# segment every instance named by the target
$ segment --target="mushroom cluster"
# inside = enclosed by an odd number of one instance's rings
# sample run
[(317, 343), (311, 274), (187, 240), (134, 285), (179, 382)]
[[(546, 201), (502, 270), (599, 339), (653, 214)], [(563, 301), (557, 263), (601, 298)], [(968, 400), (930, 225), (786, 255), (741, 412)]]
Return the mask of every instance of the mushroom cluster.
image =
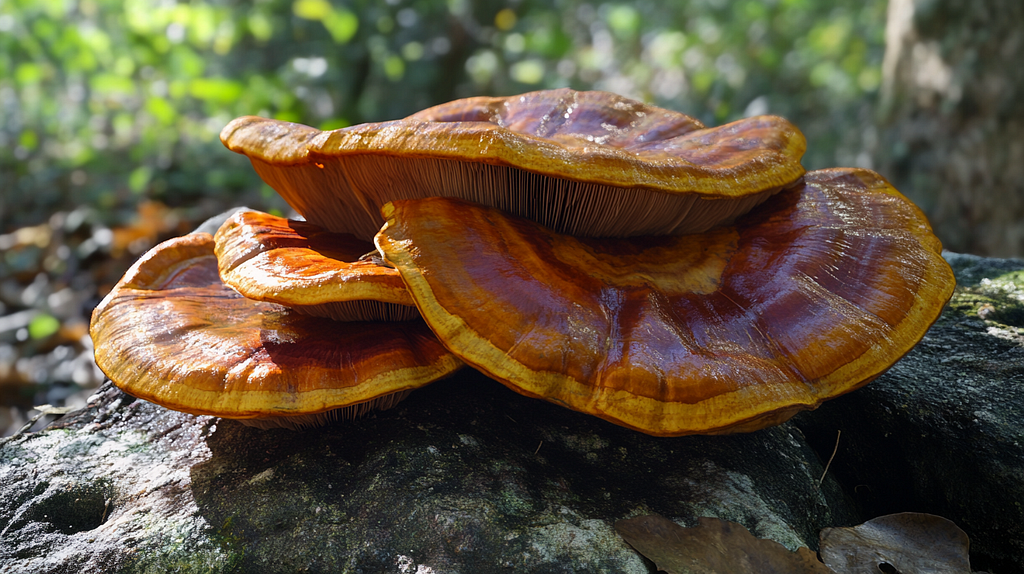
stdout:
[(523, 395), (540, 398), (649, 434), (664, 436), (744, 432), (771, 426), (873, 380), (917, 344), (953, 292), (954, 277), (922, 212), (878, 175), (862, 168), (805, 172), (799, 163), (806, 144), (799, 130), (782, 118), (763, 115), (708, 129), (693, 118), (605, 93), (562, 89), (504, 98), (470, 98), (431, 108), (404, 119), (325, 132), (291, 123), (246, 116), (230, 123), (220, 135), (226, 147), (249, 157), (258, 173), (306, 219), (300, 222), (249, 211), (231, 216), (214, 235), (195, 234), (163, 243), (141, 259), (96, 309), (91, 326), (99, 365), (120, 389), (177, 410), (241, 419), (263, 426), (300, 426), (390, 405), (413, 389), (469, 365)]

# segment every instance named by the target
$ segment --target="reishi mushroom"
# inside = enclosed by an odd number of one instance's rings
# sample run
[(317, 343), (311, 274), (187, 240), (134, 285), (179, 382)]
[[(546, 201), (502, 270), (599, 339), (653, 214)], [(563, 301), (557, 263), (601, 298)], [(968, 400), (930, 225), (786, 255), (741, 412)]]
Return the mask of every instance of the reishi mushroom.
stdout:
[[(382, 401), (452, 372), (465, 361), (513, 389), (653, 435), (744, 432), (769, 426), (867, 383), (885, 371), (922, 337), (952, 293), (954, 278), (922, 213), (878, 175), (867, 170), (837, 169), (805, 173), (799, 162), (806, 143), (798, 130), (784, 119), (766, 115), (708, 129), (692, 118), (601, 92), (555, 90), (505, 98), (470, 98), (431, 108), (402, 120), (324, 132), (296, 124), (246, 116), (230, 123), (220, 135), (226, 147), (248, 156), (259, 175), (310, 221), (296, 222), (254, 213), (236, 215), (217, 232), (216, 253), (210, 237), (173, 240), (143, 257), (94, 312), (92, 331), (101, 368), (126, 392), (179, 410), (238, 418), (295, 414), (299, 402), (321, 420), (331, 407)], [(425, 318), (390, 323), (334, 321), (301, 315), (314, 314), (348, 320), (368, 317), (349, 301), (369, 299), (410, 312), (373, 318)], [(275, 391), (269, 381), (283, 381), (288, 392)], [(176, 362), (194, 355), (193, 368)]]
[(126, 393), (178, 411), (236, 419), (253, 426), (299, 428), (338, 418), (349, 418), (367, 410), (388, 408), (413, 389), (453, 373), (463, 364), (442, 347), (422, 321), (394, 323), (339, 322), (298, 314), (279, 305), (245, 299), (220, 282), (212, 235), (196, 233), (165, 241), (140, 258), (94, 310), (91, 327), (97, 364)]
[(697, 235), (610, 239), (574, 238), (494, 209), (454, 199), (436, 198), (390, 202), (382, 210), (387, 222), (375, 240), (380, 250), (401, 273), (426, 322), (446, 346), (466, 362), (524, 395), (543, 398), (652, 435), (672, 435), (752, 431), (785, 421), (795, 413), (862, 386), (886, 370), (922, 337), (952, 293), (953, 276), (922, 213), (878, 175), (866, 170), (833, 169), (807, 173), (802, 184), (785, 190), (735, 223)]
[(325, 133), (303, 125), (249, 116), (234, 120), (221, 131), (221, 140), (229, 149), (248, 156), (259, 175), (307, 220), (331, 231), (349, 233), (370, 241), (383, 222), (378, 210), (387, 201), (438, 196), (460, 197), (528, 218), (557, 231), (580, 236), (619, 237), (700, 232), (734, 219), (796, 180), (805, 172), (799, 161), (807, 145), (801, 132), (785, 119), (773, 115), (750, 118), (710, 129), (689, 116), (636, 102), (613, 94), (562, 89), (535, 92), (506, 98), (476, 97), (437, 106), (398, 121), (364, 124)]
[(344, 321), (404, 321), (416, 319), (419, 315), (397, 270), (382, 264), (372, 243), (360, 240), (349, 234), (331, 233), (307, 222), (291, 220), (255, 211), (239, 211), (226, 220), (215, 235), (215, 249), (220, 275), (225, 284), (249, 299), (278, 303), (302, 313)]

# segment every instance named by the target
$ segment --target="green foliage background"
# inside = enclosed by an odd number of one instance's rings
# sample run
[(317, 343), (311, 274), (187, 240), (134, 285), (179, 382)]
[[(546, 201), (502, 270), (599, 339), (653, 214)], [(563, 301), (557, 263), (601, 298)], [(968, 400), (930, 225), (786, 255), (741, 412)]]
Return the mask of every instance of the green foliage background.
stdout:
[(326, 129), (402, 117), (430, 105), (470, 95), (504, 95), (555, 87), (608, 90), (694, 115), (712, 125), (758, 112), (787, 116), (803, 129), (809, 140), (806, 166), (868, 165), (876, 142), (873, 115), (884, 45), (885, 0), (685, 0), (618, 2), (571, 0), (380, 0), (0, 0), (0, 232), (46, 220), (51, 212), (80, 205), (94, 206), (111, 225), (123, 220), (145, 198), (210, 213), (232, 203), (283, 209), (283, 203), (255, 176), (245, 159), (222, 148), (216, 134), (234, 116), (254, 114), (296, 121)]

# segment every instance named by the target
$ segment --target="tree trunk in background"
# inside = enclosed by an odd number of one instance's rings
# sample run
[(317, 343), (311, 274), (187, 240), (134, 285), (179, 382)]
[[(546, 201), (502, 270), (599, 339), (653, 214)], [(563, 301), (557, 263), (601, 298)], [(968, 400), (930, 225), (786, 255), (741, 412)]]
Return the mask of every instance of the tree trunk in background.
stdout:
[(926, 211), (946, 249), (995, 256), (1024, 256), (1024, 52), (1024, 3), (1019, 0), (891, 0), (889, 5), (882, 92), (883, 144), (880, 150), (880, 171)]

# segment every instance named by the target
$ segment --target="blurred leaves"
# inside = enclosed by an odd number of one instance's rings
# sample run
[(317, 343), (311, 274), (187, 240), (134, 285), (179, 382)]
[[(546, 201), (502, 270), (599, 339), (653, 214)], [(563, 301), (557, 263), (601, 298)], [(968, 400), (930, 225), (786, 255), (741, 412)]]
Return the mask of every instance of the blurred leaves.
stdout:
[(32, 318), (27, 327), (29, 336), (33, 339), (37, 340), (46, 338), (56, 333), (60, 329), (60, 324), (59, 320), (49, 314), (41, 313)]
[(811, 141), (807, 166), (866, 164), (875, 139), (868, 120), (879, 83), (884, 34), (885, 0), (818, 2), (807, 0), (675, 0), (664, 2), (498, 0), (261, 0), (250, 4), (224, 0), (7, 0), (0, 4), (0, 179), (0, 232), (10, 232), (18, 224), (42, 222), (54, 211), (90, 204), (111, 227), (134, 211), (135, 202), (154, 198), (174, 207), (201, 202), (212, 215), (228, 204), (250, 203), (283, 210), (285, 204), (264, 189), (243, 158), (224, 151), (217, 140), (219, 129), (235, 116), (257, 114), (329, 128), (402, 117), (433, 104), (471, 95), (503, 95), (562, 86), (607, 90), (685, 112), (713, 125), (755, 113), (778, 113), (796, 121)]
[(97, 303), (111, 288), (131, 262), (163, 238), (188, 232), (202, 215), (194, 210), (170, 208), (156, 201), (142, 200), (123, 224), (111, 227), (104, 225), (102, 215), (93, 208), (81, 207), (69, 212), (57, 211), (44, 224), (22, 227), (0, 236), (0, 436), (16, 431), (28, 419), (27, 410), (34, 404), (43, 403), (81, 405), (104, 378), (94, 362), (92, 343), (88, 331), (89, 315)]

